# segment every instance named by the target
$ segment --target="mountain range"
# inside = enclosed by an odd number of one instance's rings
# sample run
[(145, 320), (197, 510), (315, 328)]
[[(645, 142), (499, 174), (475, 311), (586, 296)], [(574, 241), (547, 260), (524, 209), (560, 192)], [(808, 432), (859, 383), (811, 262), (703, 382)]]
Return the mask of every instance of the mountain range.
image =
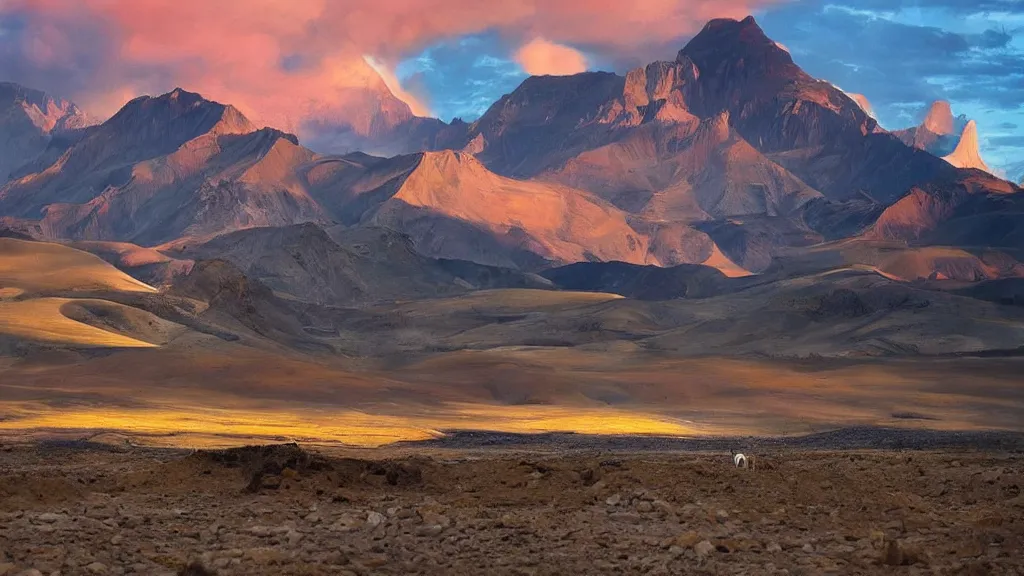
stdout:
[[(850, 237), (944, 244), (951, 233), (963, 236), (1004, 212), (994, 204), (1015, 202), (1016, 186), (988, 175), (977, 152), (975, 124), (953, 116), (947, 104), (936, 103), (920, 127), (889, 134), (849, 95), (802, 72), (785, 49), (765, 36), (753, 19), (712, 21), (671, 61), (655, 62), (621, 76), (601, 72), (558, 77), (531, 77), (472, 124), (431, 122), (416, 117), (381, 84), (370, 92), (379, 95), (348, 131), (381, 144), (405, 137), (402, 147), (429, 151), (386, 158), (364, 154), (321, 155), (301, 146), (295, 136), (269, 128), (257, 129), (236, 109), (177, 88), (164, 96), (136, 98), (106, 122), (90, 127), (76, 106), (29, 91), (49, 113), (37, 134), (74, 131), (74, 136), (52, 139), (0, 189), (0, 216), (39, 229), (44, 238), (128, 242), (153, 247), (238, 229), (312, 222), (324, 226), (384, 226), (408, 235), (422, 254), (533, 271), (552, 265), (592, 260), (669, 266), (713, 260), (731, 269), (762, 271), (780, 251)], [(972, 216), (963, 226), (948, 224), (965, 210)], [(34, 137), (15, 124), (7, 133)], [(1014, 248), (994, 239), (989, 248)]]
[[(121, 367), (95, 359), (92, 349), (152, 349), (150, 359), (168, 370), (151, 377), (172, 387), (192, 365), (216, 365), (225, 379), (274, 362), (331, 382), (371, 365), (393, 390), (428, 403), (407, 363), (459, 379), (478, 370), (495, 402), (530, 400), (489, 371), (510, 361), (562, 391), (561, 365), (580, 367), (584, 358), (621, 359), (612, 369), (707, 355), (777, 360), (798, 358), (953, 357), (965, 354), (1014, 355), (1024, 342), (1024, 189), (991, 174), (977, 150), (977, 126), (942, 103), (933, 104), (921, 126), (890, 132), (878, 125), (866, 100), (807, 74), (750, 18), (712, 20), (670, 60), (653, 62), (620, 75), (604, 72), (530, 77), (470, 124), (417, 117), (382, 84), (371, 80), (356, 111), (308, 147), (291, 133), (255, 126), (237, 108), (182, 89), (135, 99), (100, 124), (69, 102), (11, 84), (0, 84), (0, 340), (0, 354), (46, 362), (54, 348), (73, 354), (99, 375)], [(570, 388), (568, 399), (639, 398), (626, 383), (597, 389)], [(478, 389), (475, 376), (456, 389), (441, 387), (454, 400)]]

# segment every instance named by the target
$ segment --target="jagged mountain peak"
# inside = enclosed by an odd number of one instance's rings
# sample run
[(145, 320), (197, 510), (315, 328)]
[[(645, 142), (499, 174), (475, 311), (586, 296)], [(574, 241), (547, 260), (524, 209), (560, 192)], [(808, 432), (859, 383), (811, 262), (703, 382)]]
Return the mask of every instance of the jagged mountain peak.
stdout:
[(81, 128), (96, 123), (95, 119), (90, 116), (80, 109), (74, 102), (51, 95), (41, 90), (31, 88), (12, 82), (0, 82), (0, 111), (15, 107), (19, 108), (38, 129), (45, 133)]
[(731, 34), (744, 34), (753, 37), (758, 35), (766, 37), (764, 33), (752, 15), (749, 15), (742, 19), (737, 19), (725, 17), (721, 18), (715, 18), (708, 21), (702, 29), (700, 34), (711, 32), (724, 31)]
[(677, 62), (692, 61), (702, 73), (720, 73), (724, 72), (741, 73), (746, 78), (773, 76), (792, 79), (809, 78), (793, 61), (789, 52), (767, 36), (751, 15), (741, 20), (723, 18), (711, 20), (677, 55)]
[(965, 126), (962, 132), (958, 143), (953, 152), (943, 158), (951, 164), (960, 168), (972, 168), (990, 172), (991, 170), (985, 163), (981, 157), (980, 152), (976, 124), (974, 120), (969, 120)]

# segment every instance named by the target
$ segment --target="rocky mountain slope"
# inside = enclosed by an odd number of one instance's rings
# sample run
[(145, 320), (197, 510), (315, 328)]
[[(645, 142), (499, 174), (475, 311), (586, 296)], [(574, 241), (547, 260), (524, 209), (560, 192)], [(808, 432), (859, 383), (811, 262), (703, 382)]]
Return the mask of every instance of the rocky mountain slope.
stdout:
[(272, 129), (257, 130), (234, 108), (205, 100), (197, 94), (178, 89), (159, 97), (142, 97), (130, 102), (108, 121), (89, 129), (51, 165), (0, 187), (0, 214), (26, 219), (39, 219), (44, 235), (53, 238), (129, 241), (149, 246), (188, 235), (206, 235), (227, 229), (258, 225), (281, 225), (320, 218), (323, 214), (297, 183), (294, 167), (313, 158), (312, 152), (298, 146), (295, 137)]

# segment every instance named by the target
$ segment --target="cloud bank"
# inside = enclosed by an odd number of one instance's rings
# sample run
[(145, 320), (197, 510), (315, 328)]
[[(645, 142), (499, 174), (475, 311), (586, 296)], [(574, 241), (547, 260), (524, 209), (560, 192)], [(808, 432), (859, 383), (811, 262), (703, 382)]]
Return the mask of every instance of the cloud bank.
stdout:
[(256, 122), (294, 130), (309, 121), (344, 117), (361, 100), (360, 92), (379, 83), (362, 56), (370, 55), (390, 86), (420, 114), (429, 109), (401, 88), (390, 71), (404, 58), (438, 42), (470, 34), (495, 33), (518, 55), (520, 64), (532, 72), (571, 73), (586, 67), (586, 53), (609, 61), (633, 58), (645, 59), (674, 52), (679, 39), (693, 33), (712, 17), (741, 17), (754, 10), (784, 0), (645, 0), (639, 4), (612, 0), (522, 0), (496, 3), (471, 0), (190, 0), (3, 0), (0, 4), (0, 77), (72, 98), (98, 115), (110, 114), (130, 98), (142, 93), (160, 93), (179, 86), (237, 106)]

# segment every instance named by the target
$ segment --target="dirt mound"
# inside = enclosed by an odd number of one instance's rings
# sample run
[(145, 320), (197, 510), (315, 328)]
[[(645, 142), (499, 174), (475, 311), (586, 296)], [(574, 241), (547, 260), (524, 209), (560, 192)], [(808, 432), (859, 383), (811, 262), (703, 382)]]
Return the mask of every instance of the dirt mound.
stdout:
[(288, 444), (247, 446), (222, 450), (196, 452), (189, 458), (202, 469), (205, 464), (240, 470), (248, 481), (244, 490), (251, 493), (279, 489), (288, 480), (306, 478), (325, 487), (373, 486), (384, 483), (390, 486), (403, 487), (421, 486), (424, 480), (423, 466), (415, 461), (379, 461), (350, 458), (331, 459), (303, 449), (293, 442)]
[(198, 452), (192, 457), (201, 461), (207, 460), (215, 464), (231, 468), (241, 468), (249, 479), (246, 490), (252, 492), (257, 492), (264, 488), (279, 487), (281, 477), (294, 477), (305, 474), (331, 470), (331, 465), (321, 456), (303, 450), (295, 443), (278, 445), (248, 446), (217, 451)]

